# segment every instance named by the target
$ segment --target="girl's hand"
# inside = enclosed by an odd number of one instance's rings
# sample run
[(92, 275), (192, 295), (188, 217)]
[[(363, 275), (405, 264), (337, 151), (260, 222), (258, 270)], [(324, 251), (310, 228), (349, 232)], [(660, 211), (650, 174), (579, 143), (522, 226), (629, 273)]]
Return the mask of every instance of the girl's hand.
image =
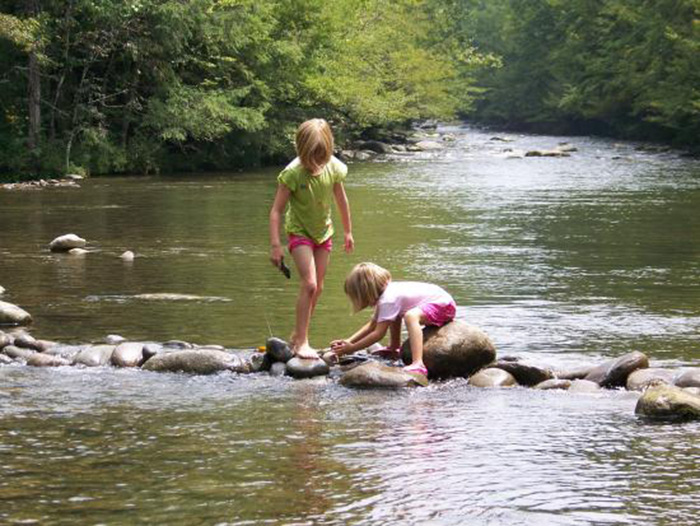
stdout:
[(353, 252), (355, 243), (354, 240), (352, 233), (346, 233), (345, 236), (344, 244), (345, 252), (349, 254)]
[(281, 245), (272, 245), (270, 252), (270, 261), (276, 268), (280, 267), (283, 256), (283, 250)]
[(347, 340), (335, 340), (331, 342), (331, 351), (337, 354), (344, 354), (352, 352), (352, 344)]

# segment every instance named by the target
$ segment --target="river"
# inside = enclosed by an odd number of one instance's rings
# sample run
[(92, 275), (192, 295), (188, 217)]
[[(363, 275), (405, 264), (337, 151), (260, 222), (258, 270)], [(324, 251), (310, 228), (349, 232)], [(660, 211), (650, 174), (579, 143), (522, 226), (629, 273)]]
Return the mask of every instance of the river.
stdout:
[[(478, 391), (460, 380), (432, 384), (429, 388), (402, 392), (351, 391), (329, 381), (296, 381), (263, 375), (198, 377), (114, 369), (0, 367), (0, 524), (315, 524), (576, 525), (697, 524), (700, 508), (700, 423), (649, 425), (634, 417), (635, 395), (618, 390), (593, 395), (520, 389)], [(508, 142), (492, 140), (493, 133), (465, 126), (443, 127), (457, 138), (445, 150), (350, 166), (347, 187), (355, 225), (356, 253), (344, 255), (338, 235), (325, 289), (312, 324), (311, 344), (321, 348), (332, 338), (348, 336), (368, 315), (352, 315), (341, 286), (345, 275), (356, 262), (370, 260), (389, 268), (396, 278), (436, 282), (451, 292), (459, 304), (458, 317), (483, 328), (495, 342), (499, 355), (514, 354), (551, 367), (597, 362), (639, 349), (657, 366), (700, 366), (700, 162), (670, 152), (654, 153), (605, 139), (507, 134)], [(0, 284), (8, 290), (3, 297), (34, 314), (33, 335), (65, 342), (97, 341), (111, 333), (135, 340), (183, 340), (241, 348), (262, 345), (270, 332), (285, 337), (292, 329), (297, 281), (288, 281), (268, 263), (267, 219), (278, 169), (231, 174), (193, 174), (175, 177), (94, 178), (76, 189), (0, 193)], [(50, 254), (46, 244), (68, 231), (86, 238), (93, 253), (80, 257)], [(568, 158), (509, 158), (505, 149), (549, 148), (565, 140), (579, 149)], [(163, 293), (197, 296), (168, 302), (142, 295)], [(127, 248), (138, 254), (133, 264), (117, 258)]]

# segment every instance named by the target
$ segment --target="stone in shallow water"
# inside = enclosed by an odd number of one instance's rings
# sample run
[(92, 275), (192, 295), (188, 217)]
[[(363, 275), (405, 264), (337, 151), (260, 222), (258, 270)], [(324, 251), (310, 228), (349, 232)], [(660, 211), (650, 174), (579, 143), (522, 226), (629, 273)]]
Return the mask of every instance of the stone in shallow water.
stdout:
[(144, 370), (164, 372), (180, 372), (205, 375), (212, 374), (223, 371), (245, 372), (245, 365), (239, 356), (227, 352), (212, 350), (187, 350), (160, 353), (146, 361), (142, 367)]
[(8, 365), (15, 362), (14, 361), (11, 357), (10, 357), (4, 354), (0, 354), (0, 365)]
[(76, 354), (74, 360), (74, 365), (83, 365), (89, 367), (103, 366), (109, 364), (115, 348), (115, 345), (95, 345), (83, 349)]
[(567, 379), (550, 379), (542, 382), (534, 386), (534, 389), (543, 390), (555, 390), (557, 389), (562, 390), (566, 390), (570, 388), (572, 381)]
[[(435, 327), (427, 327), (423, 329), (424, 347), (423, 360), (431, 378), (468, 377), (477, 371), (495, 360), (496, 352), (494, 345), (484, 332), (459, 320), (455, 320), (439, 328)], [(402, 344), (401, 355), (404, 363), (410, 363), (412, 359), (408, 340)]]
[(586, 380), (577, 379), (572, 382), (568, 390), (569, 392), (580, 393), (592, 393), (600, 391), (601, 389), (600, 385), (595, 382), (590, 381)]
[(111, 363), (116, 366), (121, 367), (138, 367), (144, 362), (143, 349), (143, 343), (126, 342), (118, 345), (115, 349), (111, 357)]
[(640, 416), (652, 419), (677, 420), (696, 419), (700, 419), (700, 396), (695, 395), (677, 387), (666, 385), (662, 385), (647, 389), (638, 401), (635, 409), (635, 413)]
[(288, 343), (280, 338), (272, 337), (266, 341), (266, 353), (269, 355), (272, 362), (281, 362), (285, 363), (292, 359), (294, 356)]
[(0, 332), (0, 350), (1, 350), (5, 347), (14, 343), (14, 338), (11, 336), (1, 331)]
[(0, 324), (21, 325), (26, 325), (32, 322), (32, 318), (30, 314), (16, 305), (9, 303), (0, 301)]
[(595, 367), (594, 365), (584, 365), (569, 369), (555, 372), (555, 377), (564, 380), (570, 380), (583, 379), (587, 377)]
[(144, 360), (147, 360), (154, 356), (158, 354), (162, 351), (162, 346), (159, 344), (153, 343), (149, 343), (144, 345), (142, 351)]
[(27, 359), (27, 366), (44, 367), (51, 367), (66, 366), (71, 364), (71, 362), (59, 356), (55, 355), (49, 355), (37, 352), (35, 353)]
[(323, 376), (329, 373), (330, 369), (327, 363), (320, 358), (307, 359), (303, 358), (295, 357), (286, 362), (286, 374), (298, 379), (311, 378), (317, 376)]
[(6, 347), (2, 350), (3, 354), (4, 354), (16, 360), (22, 361), (26, 361), (29, 357), (36, 353), (36, 351), (29, 349), (21, 348), (11, 345)]
[(640, 369), (630, 374), (627, 379), (626, 388), (631, 391), (642, 391), (654, 385), (663, 384), (672, 384), (677, 372), (668, 369), (652, 368), (647, 369)]
[(606, 362), (601, 365), (596, 367), (586, 376), (585, 380), (592, 381), (598, 384), (602, 387), (610, 388), (619, 387), (624, 387), (628, 377), (631, 373), (639, 369), (648, 368), (649, 364), (648, 357), (641, 352), (635, 351), (624, 355), (617, 359)]
[(468, 385), (485, 388), (498, 387), (512, 387), (518, 385), (515, 377), (505, 370), (498, 368), (488, 368), (478, 372), (469, 378)]
[(416, 375), (405, 372), (402, 368), (396, 367), (392, 367), (376, 362), (369, 362), (354, 367), (350, 370), (344, 373), (340, 380), (341, 385), (348, 387), (359, 388), (400, 388), (424, 386), (428, 386), (428, 381), (426, 377), (422, 375)]
[(184, 350), (193, 348), (193, 345), (191, 343), (180, 340), (171, 340), (161, 344), (165, 347), (173, 349), (180, 349)]
[(700, 387), (700, 368), (696, 368), (690, 369), (684, 371), (675, 379), (674, 384), (678, 387)]
[(135, 255), (133, 251), (127, 250), (119, 256), (123, 261), (128, 262), (134, 261), (135, 257)]
[(40, 350), (39, 346), (36, 339), (29, 334), (25, 332), (20, 333), (15, 335), (14, 340), (14, 344), (15, 346), (27, 349)]
[(49, 249), (53, 252), (68, 251), (75, 248), (81, 248), (85, 247), (87, 243), (86, 240), (74, 234), (67, 234), (55, 238), (49, 245)]
[(536, 385), (553, 378), (553, 374), (551, 370), (538, 367), (523, 362), (510, 360), (500, 360), (489, 366), (493, 368), (498, 368), (510, 373), (516, 380), (519, 385), (530, 386)]
[(126, 338), (125, 338), (120, 335), (112, 334), (105, 336), (105, 343), (111, 345), (118, 345), (122, 343), (127, 341)]
[(272, 365), (271, 359), (267, 353), (256, 352), (249, 357), (250, 367), (249, 365), (250, 372), (254, 373), (259, 372), (269, 371)]

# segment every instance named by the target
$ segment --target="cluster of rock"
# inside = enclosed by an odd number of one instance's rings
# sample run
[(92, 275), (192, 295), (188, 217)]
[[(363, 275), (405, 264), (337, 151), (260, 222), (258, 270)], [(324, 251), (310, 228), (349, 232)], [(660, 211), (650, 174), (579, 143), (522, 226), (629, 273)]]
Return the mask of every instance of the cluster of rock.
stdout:
[(7, 190), (40, 190), (48, 188), (80, 188), (80, 185), (76, 182), (83, 179), (82, 175), (70, 174), (60, 179), (43, 179), (14, 183), (8, 183), (0, 185), (0, 188)]
[(353, 143), (351, 148), (341, 150), (337, 155), (344, 161), (367, 161), (379, 156), (395, 154), (399, 155), (414, 152), (426, 152), (442, 150), (447, 144), (456, 140), (456, 136), (452, 134), (442, 134), (436, 131), (436, 125), (429, 124), (421, 129), (406, 131), (396, 131), (386, 134), (381, 139), (363, 140)]
[[(517, 158), (542, 157), (570, 157), (571, 153), (578, 151), (578, 148), (567, 142), (561, 142), (555, 147), (547, 149), (542, 149), (522, 150), (511, 148), (504, 148), (502, 151), (506, 158)], [(493, 137), (489, 140), (500, 142), (512, 142), (513, 139), (501, 137)]]
[[(49, 250), (52, 252), (63, 252), (72, 255), (80, 256), (90, 253), (85, 248), (88, 242), (83, 238), (72, 233), (59, 236), (49, 243)], [(123, 261), (133, 261), (135, 258), (135, 254), (131, 251), (126, 251), (119, 256)]]

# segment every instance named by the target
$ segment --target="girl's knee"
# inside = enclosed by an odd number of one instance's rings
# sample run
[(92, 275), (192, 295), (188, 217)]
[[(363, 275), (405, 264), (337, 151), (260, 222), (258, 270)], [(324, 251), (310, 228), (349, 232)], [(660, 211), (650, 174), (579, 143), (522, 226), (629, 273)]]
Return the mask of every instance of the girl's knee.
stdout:
[(303, 280), (301, 283), (301, 288), (302, 292), (310, 296), (313, 296), (318, 293), (319, 288), (316, 280)]

